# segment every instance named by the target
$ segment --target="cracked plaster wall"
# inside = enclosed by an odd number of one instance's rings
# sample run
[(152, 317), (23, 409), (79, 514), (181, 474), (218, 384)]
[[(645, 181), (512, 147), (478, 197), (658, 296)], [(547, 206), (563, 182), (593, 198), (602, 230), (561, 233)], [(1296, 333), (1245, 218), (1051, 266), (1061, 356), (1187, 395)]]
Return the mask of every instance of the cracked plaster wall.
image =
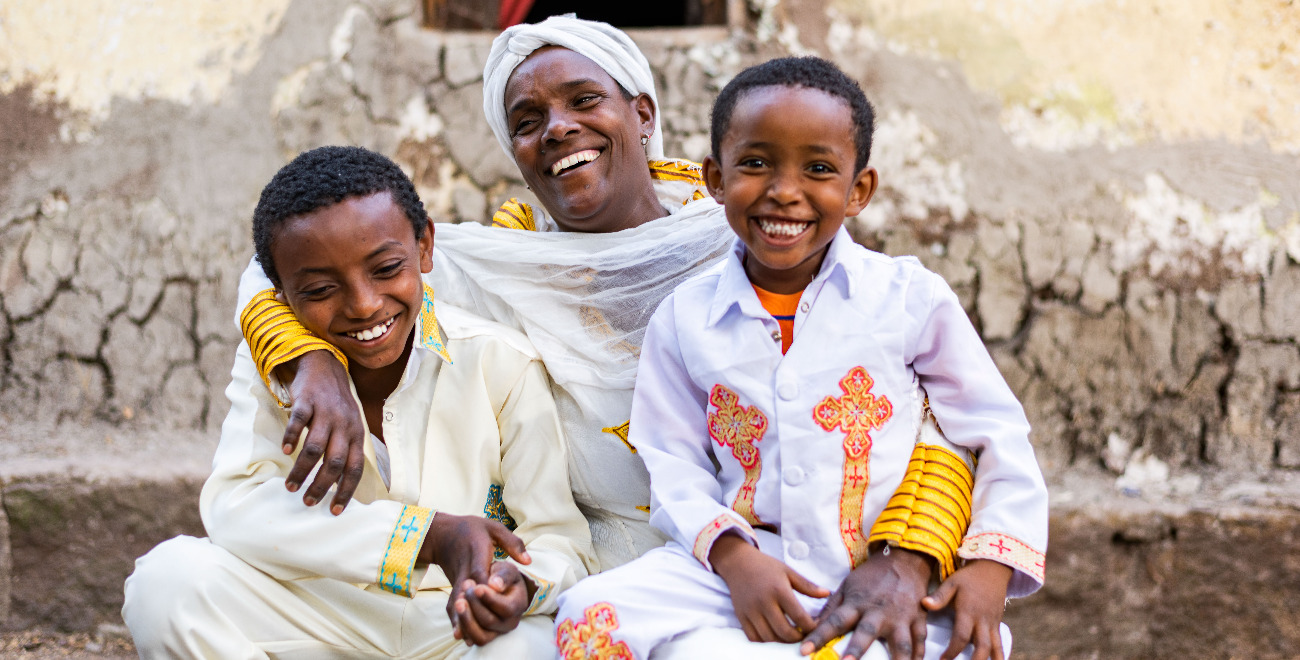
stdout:
[[(861, 82), (879, 109), (874, 165), (881, 171), (883, 190), (850, 228), (861, 243), (892, 254), (915, 254), (953, 284), (1030, 415), (1040, 459), (1050, 473), (1078, 465), (1106, 466), (1136, 488), (1196, 488), (1196, 481), (1166, 478), (1213, 466), (1254, 473), (1300, 468), (1300, 265), (1300, 168), (1295, 147), (1300, 115), (1259, 103), (1295, 103), (1295, 79), (1273, 74), (1294, 65), (1294, 53), (1282, 47), (1271, 65), (1237, 57), (1230, 72), (1277, 90), (1194, 120), (1171, 120), (1156, 101), (1201, 93), (1186, 81), (1147, 76), (1136, 101), (1125, 78), (1078, 85), (1074, 60), (1048, 51), (1033, 29), (1049, 22), (1068, 53), (1096, 48), (1085, 33), (1060, 32), (1060, 16), (1008, 0), (989, 16), (951, 12), (939, 31), (933, 17), (957, 4), (935, 1), (910, 14), (902, 2), (751, 1), (738, 29), (634, 32), (656, 71), (669, 153), (699, 159), (707, 151), (707, 113), (713, 94), (735, 71), (767, 55), (812, 51), (830, 56)], [(527, 192), (480, 117), (481, 69), (491, 35), (421, 30), (414, 2), (298, 1), (262, 12), (205, 56), (177, 70), (135, 57), (95, 103), (59, 91), (89, 72), (70, 59), (39, 68), (0, 58), (0, 413), (10, 430), (29, 424), (109, 425), (120, 434), (164, 427), (214, 432), (226, 409), (222, 391), (237, 333), (231, 319), (236, 281), (251, 252), (247, 222), (261, 187), (275, 169), (301, 150), (329, 143), (355, 143), (390, 154), (410, 172), (433, 216), (444, 221), (480, 221), (506, 197)], [(126, 35), (136, 19), (129, 2), (93, 6)], [(1216, 67), (1242, 39), (1207, 40), (1203, 67)], [(1246, 2), (1237, 23), (1203, 13), (1230, 29), (1251, 18), (1250, 12), (1295, 6)], [(1157, 1), (1110, 7), (1138, 21)], [(1265, 29), (1259, 43), (1294, 34), (1294, 22)], [(1084, 102), (1095, 97), (1133, 113), (1093, 112)], [(1113, 39), (1140, 43), (1143, 30), (1128, 25)], [(187, 75), (204, 84), (177, 86)]]

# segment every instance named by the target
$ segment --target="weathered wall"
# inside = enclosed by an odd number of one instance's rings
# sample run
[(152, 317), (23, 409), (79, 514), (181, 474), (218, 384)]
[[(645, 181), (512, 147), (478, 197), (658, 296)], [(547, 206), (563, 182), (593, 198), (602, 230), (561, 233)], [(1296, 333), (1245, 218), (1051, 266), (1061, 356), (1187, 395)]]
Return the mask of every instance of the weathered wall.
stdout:
[[(1078, 471), (1100, 474), (1106, 497), (1187, 498), (1234, 498), (1233, 481), (1248, 479), (1292, 509), (1300, 468), (1300, 72), (1300, 8), (1293, 0), (1034, 2), (1027, 0), (752, 0), (737, 29), (634, 32), (657, 72), (669, 153), (699, 159), (707, 149), (707, 109), (720, 84), (745, 65), (773, 53), (814, 51), (830, 56), (864, 84), (879, 113), (874, 161), (884, 189), (850, 228), (861, 242), (892, 254), (915, 254), (954, 285), (1031, 416), (1040, 460), (1055, 482)], [(247, 222), (261, 187), (280, 165), (302, 150), (329, 143), (360, 144), (391, 154), (408, 169), (436, 219), (475, 222), (524, 185), (480, 118), (481, 68), (492, 35), (422, 31), (407, 0), (185, 3), (105, 2), (0, 4), (0, 475), (8, 492), (34, 502), (37, 474), (201, 477), (226, 406), (222, 393), (237, 332), (232, 322), (235, 284), (251, 252)], [(44, 606), (25, 599), (49, 586), (13, 578), (14, 620), (39, 621)], [(11, 517), (9, 527), (35, 530), (40, 517)], [(15, 565), (38, 560), (40, 552), (15, 549)]]

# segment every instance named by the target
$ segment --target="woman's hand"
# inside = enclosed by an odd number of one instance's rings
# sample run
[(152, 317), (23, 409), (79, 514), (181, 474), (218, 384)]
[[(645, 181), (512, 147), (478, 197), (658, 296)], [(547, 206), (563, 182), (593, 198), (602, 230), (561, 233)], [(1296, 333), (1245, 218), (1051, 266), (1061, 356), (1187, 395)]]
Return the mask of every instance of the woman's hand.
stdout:
[(360, 410), (351, 393), (350, 382), (346, 369), (330, 352), (317, 349), (280, 366), (277, 371), (277, 376), (288, 376), (292, 401), (291, 413), (283, 438), (283, 452), (292, 455), (304, 428), (308, 429), (303, 447), (286, 479), (286, 487), (291, 492), (296, 492), (319, 460), (322, 466), (303, 496), (304, 503), (312, 507), (323, 498), (331, 486), (337, 483), (338, 488), (331, 504), (331, 512), (337, 516), (345, 509), (360, 481), (364, 470), (364, 444), (366, 433)]
[(481, 585), (489, 585), (493, 575), (495, 550), (499, 547), (520, 564), (529, 565), (531, 559), (522, 540), (497, 521), (477, 516), (460, 516), (437, 511), (433, 518), (417, 558), (417, 563), (438, 565), (444, 572), (452, 587), (447, 606), (447, 613), (453, 625), (460, 629), (458, 624), (461, 618), (460, 601), (472, 602), (465, 590)]
[(826, 644), (848, 633), (853, 633), (842, 656), (846, 660), (855, 660), (861, 657), (877, 638), (886, 641), (891, 658), (923, 660), (926, 635), (926, 616), (921, 606), (932, 570), (928, 556), (896, 548), (888, 551), (872, 553), (867, 560), (851, 571), (818, 616), (817, 625), (806, 638), (800, 650), (801, 655), (809, 655)]
[(710, 562), (728, 586), (736, 615), (748, 639), (755, 642), (798, 642), (814, 625), (814, 621), (795, 596), (795, 591), (817, 598), (829, 596), (829, 591), (813, 583), (779, 560), (764, 554), (744, 539), (734, 534), (725, 534), (716, 540), (709, 555)]
[(462, 584), (461, 595), (453, 604), (454, 615), (453, 620), (454, 636), (472, 646), (485, 644), (517, 627), (535, 592), (536, 586), (520, 572), (514, 564), (507, 562), (494, 562), (489, 570), (491, 574), (486, 584), (476, 583), (472, 580), (467, 580)]
[(926, 609), (933, 612), (952, 605), (956, 611), (951, 641), (940, 660), (953, 660), (970, 644), (975, 644), (970, 660), (1004, 660), (1004, 653), (1001, 645), (1000, 626), (1005, 605), (1007, 587), (1012, 574), (1011, 568), (993, 560), (971, 560), (955, 572), (932, 594), (921, 601)]

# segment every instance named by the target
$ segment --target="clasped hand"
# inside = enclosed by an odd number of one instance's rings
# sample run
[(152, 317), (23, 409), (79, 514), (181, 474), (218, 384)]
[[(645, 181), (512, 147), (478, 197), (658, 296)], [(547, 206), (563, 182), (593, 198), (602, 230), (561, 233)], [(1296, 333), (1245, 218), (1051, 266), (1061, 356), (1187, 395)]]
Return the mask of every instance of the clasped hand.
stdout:
[(453, 625), (455, 637), (472, 646), (485, 644), (516, 627), (532, 599), (536, 587), (513, 563), (493, 561), (495, 550), (499, 547), (520, 564), (526, 565), (532, 562), (523, 542), (499, 522), (476, 516), (458, 516), (438, 511), (434, 517), (417, 558), (418, 562), (435, 564), (442, 568), (452, 586), (452, 591), (448, 600), (447, 613)]

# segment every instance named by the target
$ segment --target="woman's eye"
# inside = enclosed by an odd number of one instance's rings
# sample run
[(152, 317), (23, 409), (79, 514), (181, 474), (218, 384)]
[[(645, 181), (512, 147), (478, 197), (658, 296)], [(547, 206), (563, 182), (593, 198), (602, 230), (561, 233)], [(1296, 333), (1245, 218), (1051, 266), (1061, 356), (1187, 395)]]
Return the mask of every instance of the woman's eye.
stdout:
[(514, 129), (514, 134), (519, 135), (525, 133), (535, 122), (531, 118), (517, 122)]
[(574, 99), (574, 104), (580, 106), (589, 104), (599, 100), (600, 96), (593, 94), (583, 94)]

